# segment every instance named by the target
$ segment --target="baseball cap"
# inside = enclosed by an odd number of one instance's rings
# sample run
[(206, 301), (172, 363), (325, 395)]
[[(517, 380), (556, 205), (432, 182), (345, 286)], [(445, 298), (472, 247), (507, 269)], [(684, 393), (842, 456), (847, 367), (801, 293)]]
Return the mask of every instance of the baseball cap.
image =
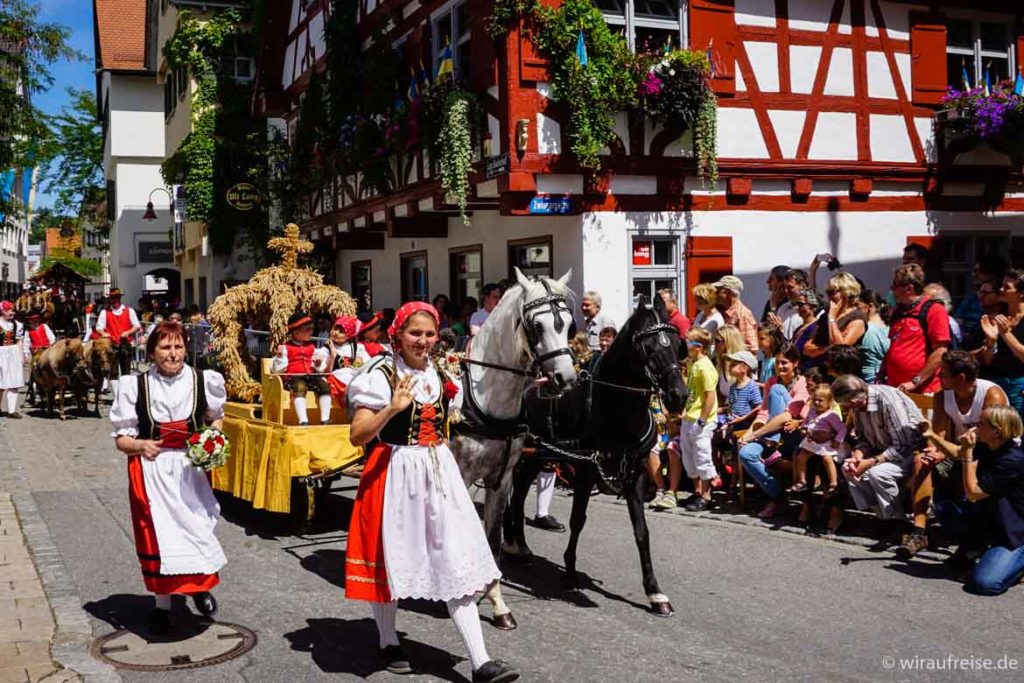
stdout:
[(758, 363), (754, 355), (750, 351), (744, 350), (727, 354), (726, 353), (726, 358), (733, 361), (744, 363), (754, 372), (756, 372), (758, 365)]
[(740, 295), (743, 291), (744, 286), (741, 279), (733, 275), (725, 275), (712, 285), (717, 289), (723, 288), (730, 289)]

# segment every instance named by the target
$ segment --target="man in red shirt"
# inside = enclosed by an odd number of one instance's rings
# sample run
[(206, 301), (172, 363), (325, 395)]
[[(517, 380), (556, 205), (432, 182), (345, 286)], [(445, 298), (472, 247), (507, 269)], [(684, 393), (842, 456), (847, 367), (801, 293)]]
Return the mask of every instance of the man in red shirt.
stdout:
[(683, 338), (692, 325), (691, 321), (680, 311), (675, 293), (672, 289), (662, 289), (657, 292), (664, 302), (668, 317), (667, 322), (676, 327), (679, 332), (680, 338)]
[(880, 375), (887, 384), (909, 393), (932, 393), (940, 388), (938, 373), (942, 357), (950, 345), (951, 337), (948, 313), (944, 305), (923, 294), (926, 279), (923, 270), (918, 264), (907, 264), (896, 269), (892, 284), (892, 291), (897, 305), (890, 322), (890, 347), (884, 359)]
[(131, 308), (122, 304), (122, 291), (114, 287), (109, 294), (109, 307), (100, 312), (95, 328), (96, 332), (103, 336), (111, 339), (116, 351), (118, 360), (119, 375), (131, 374), (131, 364), (136, 336), (142, 329), (135, 311)]

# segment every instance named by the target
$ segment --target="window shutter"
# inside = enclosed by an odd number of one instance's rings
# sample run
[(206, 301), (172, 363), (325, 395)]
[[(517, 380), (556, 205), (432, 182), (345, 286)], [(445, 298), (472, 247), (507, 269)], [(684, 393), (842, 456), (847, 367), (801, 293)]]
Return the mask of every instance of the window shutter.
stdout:
[(735, 50), (737, 38), (735, 19), (735, 0), (691, 0), (689, 11), (690, 25), (690, 49), (706, 52), (710, 47), (714, 74), (712, 86), (717, 95), (735, 96)]
[(689, 237), (686, 242), (685, 267), (687, 285), (686, 290), (687, 313), (692, 318), (699, 312), (692, 291), (695, 286), (703, 282), (715, 282), (723, 276), (732, 274), (732, 237), (705, 236), (707, 237)]
[(910, 12), (911, 38), (910, 42), (912, 66), (911, 73), (913, 103), (921, 105), (934, 105), (940, 103), (947, 90), (946, 28), (944, 15), (935, 13)]

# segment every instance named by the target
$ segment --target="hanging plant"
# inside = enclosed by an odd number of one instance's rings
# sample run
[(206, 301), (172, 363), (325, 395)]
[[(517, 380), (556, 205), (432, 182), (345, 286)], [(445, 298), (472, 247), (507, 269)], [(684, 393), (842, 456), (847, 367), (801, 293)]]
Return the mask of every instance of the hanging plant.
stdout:
[(1018, 163), (1024, 156), (1024, 96), (1017, 94), (1014, 82), (1007, 81), (991, 87), (986, 94), (984, 86), (961, 91), (951, 88), (943, 98), (943, 124), (952, 132), (980, 142), (989, 143), (994, 149), (1007, 153)]
[(469, 179), (473, 163), (473, 151), (480, 142), (483, 113), (482, 107), (477, 96), (463, 87), (459, 82), (449, 78), (425, 90), (418, 106), (418, 120), (421, 135), (432, 163), (436, 164), (438, 176), (445, 193), (454, 197), (464, 223), (469, 224), (467, 209), (470, 186)]

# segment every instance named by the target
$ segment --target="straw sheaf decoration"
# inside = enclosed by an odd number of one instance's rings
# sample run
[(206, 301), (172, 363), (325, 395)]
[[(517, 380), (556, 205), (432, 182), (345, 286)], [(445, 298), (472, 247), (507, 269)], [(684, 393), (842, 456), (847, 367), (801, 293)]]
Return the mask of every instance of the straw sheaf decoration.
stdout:
[(321, 275), (312, 270), (297, 267), (299, 254), (309, 253), (314, 248), (311, 243), (300, 238), (298, 225), (287, 224), (284, 236), (271, 239), (267, 247), (282, 253), (282, 264), (258, 271), (248, 283), (231, 288), (217, 298), (210, 307), (208, 317), (214, 332), (214, 344), (219, 352), (229, 395), (246, 402), (253, 402), (260, 393), (260, 386), (249, 374), (242, 354), (247, 353), (244, 334), (244, 326), (247, 315), (269, 323), (271, 350), (285, 342), (287, 335), (287, 320), (294, 311), (301, 310), (314, 315), (327, 314), (333, 317), (340, 315), (354, 315), (356, 310), (354, 299), (340, 288), (324, 284)]

